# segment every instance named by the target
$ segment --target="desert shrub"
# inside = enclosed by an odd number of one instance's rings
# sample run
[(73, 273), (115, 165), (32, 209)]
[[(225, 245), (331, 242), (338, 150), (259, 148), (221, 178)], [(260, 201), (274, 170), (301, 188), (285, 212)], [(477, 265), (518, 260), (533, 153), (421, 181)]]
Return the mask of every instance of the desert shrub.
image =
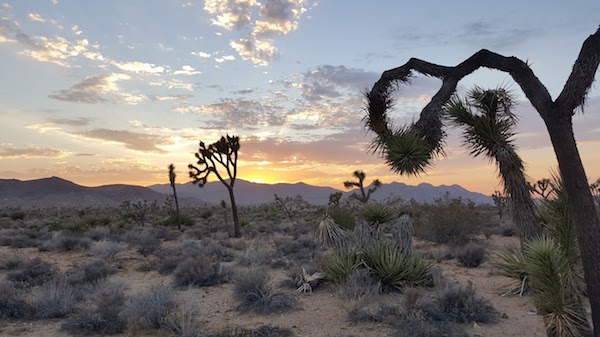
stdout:
[(199, 213), (200, 218), (205, 219), (207, 219), (213, 215), (213, 213), (212, 209), (208, 208), (204, 208), (200, 210)]
[(348, 300), (356, 300), (369, 297), (373, 297), (381, 293), (382, 289), (381, 281), (376, 278), (365, 268), (364, 268), (354, 270), (348, 274), (345, 280), (340, 284), (338, 292), (341, 298)]
[(345, 280), (349, 274), (360, 267), (362, 262), (359, 256), (359, 250), (353, 246), (335, 250), (328, 255), (327, 255), (324, 261), (323, 268), (326, 278), (331, 281), (338, 282)]
[(126, 323), (119, 315), (124, 306), (126, 297), (124, 284), (107, 282), (96, 287), (90, 297), (86, 306), (68, 319), (62, 324), (61, 329), (62, 330), (75, 335), (105, 335), (116, 334), (124, 331), (126, 327)]
[(54, 233), (51, 239), (50, 239), (40, 246), (40, 251), (59, 251), (63, 252), (68, 251), (89, 249), (92, 243), (92, 242), (89, 238), (77, 236), (70, 234), (69, 235), (61, 233)]
[(505, 226), (501, 227), (501, 232), (502, 236), (509, 237), (511, 237), (515, 235), (516, 233), (516, 228), (512, 226)]
[(107, 277), (116, 273), (116, 269), (109, 266), (102, 260), (95, 260), (82, 265), (74, 266), (71, 270), (67, 272), (66, 277), (68, 283), (74, 285), (83, 285), (96, 284), (106, 279)]
[(115, 259), (122, 253), (128, 250), (128, 246), (126, 243), (109, 241), (107, 240), (101, 240), (93, 244), (89, 251), (89, 255), (102, 260)]
[(164, 226), (170, 227), (174, 227), (178, 226), (180, 220), (181, 225), (187, 227), (196, 225), (196, 221), (189, 215), (185, 213), (181, 213), (178, 219), (176, 214), (172, 214), (164, 220), (161, 224)]
[(11, 220), (15, 221), (20, 220), (24, 220), (26, 216), (26, 214), (24, 211), (20, 210), (16, 209), (18, 210), (10, 210), (7, 214), (7, 215)]
[(41, 285), (51, 280), (56, 276), (58, 272), (55, 266), (49, 262), (42, 260), (39, 258), (35, 258), (35, 259), (28, 261), (18, 270), (6, 275), (6, 280), (17, 283), (21, 287), (31, 287)]
[(276, 327), (268, 325), (262, 325), (255, 329), (250, 329), (237, 326), (227, 326), (223, 328), (215, 334), (210, 335), (210, 337), (290, 337), (294, 336), (293, 332), (289, 329), (285, 328)]
[(143, 233), (140, 237), (137, 243), (137, 250), (142, 256), (146, 257), (157, 251), (158, 248), (160, 247), (161, 241), (160, 239), (150, 233)]
[(56, 279), (41, 287), (34, 289), (32, 296), (33, 307), (35, 308), (35, 316), (38, 318), (58, 318), (63, 317), (73, 311), (78, 300), (77, 290), (64, 279)]
[(174, 291), (171, 288), (162, 286), (164, 287), (154, 287), (145, 293), (139, 294), (128, 299), (125, 304), (119, 316), (129, 324), (127, 325), (143, 328), (150, 328), (157, 329), (161, 327), (161, 322), (177, 304)]
[(283, 311), (292, 309), (296, 307), (296, 301), (294, 297), (286, 293), (275, 291), (269, 283), (269, 277), (267, 271), (261, 268), (240, 269), (235, 275), (233, 282), (234, 286), (233, 296), (235, 300), (239, 301), (238, 310), (243, 311), (253, 311), (257, 313), (265, 314), (278, 313)]
[(253, 242), (247, 246), (242, 253), (236, 260), (237, 264), (244, 267), (255, 267), (264, 266), (270, 264), (273, 256), (271, 252), (267, 251), (264, 247), (265, 247), (264, 243)]
[(474, 202), (466, 201), (460, 198), (452, 199), (445, 199), (438, 199), (434, 204), (430, 204), (423, 205), (420, 215), (415, 220), (414, 233), (418, 238), (439, 243), (443, 243), (457, 245), (463, 245), (469, 242), (472, 236), (478, 232), (482, 217)]
[(89, 230), (85, 233), (86, 237), (90, 238), (92, 240), (97, 241), (110, 239), (111, 235), (109, 227), (94, 227)]
[(190, 228), (185, 231), (185, 237), (192, 239), (199, 240), (201, 240), (204, 236), (205, 235), (203, 230), (200, 228)]
[(354, 323), (365, 322), (373, 322), (396, 321), (394, 320), (401, 315), (398, 307), (381, 304), (379, 301), (375, 301), (366, 298), (360, 301), (359, 301), (349, 310), (348, 317), (350, 321)]
[(0, 270), (14, 270), (19, 268), (25, 264), (26, 262), (22, 254), (18, 254), (15, 253), (11, 254), (7, 257), (3, 257), (0, 261)]
[(161, 329), (168, 331), (176, 337), (204, 337), (207, 335), (204, 334), (197, 319), (201, 315), (197, 307), (189, 304), (182, 305), (180, 304), (159, 321)]
[(444, 288), (436, 299), (424, 305), (423, 310), (428, 318), (435, 321), (440, 321), (460, 323), (468, 323), (472, 322), (483, 323), (493, 323), (498, 320), (499, 315), (495, 308), (485, 299), (476, 297), (474, 289), (470, 285), (467, 287), (457, 287), (449, 286)]
[(361, 210), (359, 215), (370, 224), (383, 224), (391, 221), (399, 217), (397, 213), (393, 208), (377, 202), (369, 202)]
[[(229, 249), (225, 247), (224, 243), (210, 238), (206, 238), (201, 240), (195, 240), (187, 239), (182, 241), (181, 245), (182, 253), (186, 256), (199, 254), (211, 256), (220, 261), (229, 262), (234, 260), (235, 254)], [(227, 238), (223, 240), (229, 240)]]
[(343, 208), (339, 207), (333, 207), (328, 210), (328, 214), (335, 223), (340, 227), (346, 230), (353, 230), (356, 225), (356, 216), (348, 209)]
[(417, 255), (412, 255), (408, 256), (402, 253), (393, 241), (387, 240), (382, 240), (364, 250), (363, 259), (365, 264), (371, 271), (376, 276), (380, 279), (383, 285), (392, 288), (401, 289), (406, 286), (414, 286), (423, 285), (430, 281), (429, 273), (432, 266), (431, 262)]
[(305, 264), (312, 260), (323, 251), (322, 247), (318, 240), (314, 236), (303, 234), (294, 239), (285, 238), (276, 242), (276, 256), (281, 257), (285, 257), (299, 264)]
[(185, 259), (181, 264), (178, 265), (173, 274), (174, 278), (174, 284), (177, 286), (192, 286), (199, 287), (212, 286), (216, 284), (221, 283), (223, 279), (219, 272), (219, 263), (214, 258), (204, 255), (199, 255)]
[(14, 284), (4, 282), (0, 284), (0, 319), (11, 319), (9, 318), (21, 319), (30, 317), (33, 313), (33, 309), (26, 299), (25, 294), (21, 289), (16, 288)]
[(393, 337), (437, 337), (441, 336), (448, 337), (469, 337), (469, 334), (465, 331), (463, 327), (456, 323), (439, 321), (428, 321), (420, 319), (416, 317), (407, 317), (399, 319), (395, 324), (396, 328)]
[(483, 262), (485, 258), (486, 250), (484, 246), (476, 244), (470, 243), (460, 249), (459, 249), (456, 257), (459, 263), (466, 267), (477, 267)]

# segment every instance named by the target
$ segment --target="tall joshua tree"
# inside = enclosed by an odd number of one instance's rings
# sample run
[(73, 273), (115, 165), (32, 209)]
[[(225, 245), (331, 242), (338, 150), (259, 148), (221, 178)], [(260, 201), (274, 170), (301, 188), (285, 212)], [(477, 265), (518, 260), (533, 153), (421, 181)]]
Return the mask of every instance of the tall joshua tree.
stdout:
[[(202, 188), (206, 184), (208, 176), (213, 172), (222, 184), (226, 187), (229, 193), (234, 225), (234, 236), (237, 238), (241, 237), (240, 227), (237, 208), (233, 191), (237, 173), (237, 166), (238, 152), (240, 148), (239, 137), (226, 135), (221, 137), (220, 140), (207, 146), (201, 140), (199, 143), (199, 150), (195, 155), (197, 159), (197, 166), (190, 164), (188, 166), (190, 170), (189, 174), (195, 184)], [(227, 176), (219, 172), (219, 169), (224, 170)]]
[(181, 222), (179, 205), (176, 190), (175, 180), (176, 178), (175, 168), (174, 164), (171, 163), (168, 167), (169, 173), (169, 178), (170, 184), (173, 190), (173, 197), (175, 201), (176, 211), (176, 217), (178, 228), (180, 231), (181, 229)]
[(381, 185), (381, 183), (378, 179), (374, 180), (371, 184), (373, 186), (365, 191), (364, 182), (366, 178), (366, 174), (361, 170), (357, 170), (353, 172), (353, 176), (359, 180), (357, 181), (346, 181), (343, 183), (345, 188), (349, 188), (358, 187), (360, 191), (361, 195), (355, 193), (351, 196), (364, 203), (368, 202), (372, 193), (376, 191)]
[(513, 220), (519, 231), (523, 244), (542, 235), (542, 226), (535, 213), (535, 205), (531, 197), (529, 185), (525, 178), (523, 162), (517, 153), (513, 140), (516, 118), (510, 109), (514, 102), (511, 96), (505, 89), (486, 90), (476, 87), (468, 92), (464, 100), (454, 95), (445, 107), (451, 122), (462, 128), (465, 145), (471, 149), (471, 155), (475, 156), (484, 155), (494, 161), (498, 168), (498, 172), (502, 180), (505, 192), (509, 197)]
[[(600, 222), (574, 136), (572, 118), (576, 109), (583, 108), (600, 62), (600, 28), (584, 41), (571, 73), (557, 98), (553, 100), (547, 89), (536, 76), (528, 64), (516, 57), (506, 57), (488, 50), (482, 49), (456, 66), (444, 66), (413, 58), (400, 67), (385, 71), (370, 91), (366, 94), (368, 115), (365, 120), (367, 127), (376, 134), (374, 149), (382, 155), (394, 171), (403, 174), (419, 174), (427, 168), (434, 157), (443, 153), (443, 108), (455, 92), (459, 81), (481, 67), (497, 70), (510, 74), (542, 118), (548, 131), (556, 156), (563, 181), (579, 242), (588, 293), (592, 310), (595, 337), (600, 337), (600, 268), (596, 267), (600, 264)], [(396, 87), (410, 80), (413, 71), (440, 79), (443, 85), (423, 109), (418, 120), (413, 124), (397, 129), (390, 127), (388, 111), (393, 104), (391, 93)]]

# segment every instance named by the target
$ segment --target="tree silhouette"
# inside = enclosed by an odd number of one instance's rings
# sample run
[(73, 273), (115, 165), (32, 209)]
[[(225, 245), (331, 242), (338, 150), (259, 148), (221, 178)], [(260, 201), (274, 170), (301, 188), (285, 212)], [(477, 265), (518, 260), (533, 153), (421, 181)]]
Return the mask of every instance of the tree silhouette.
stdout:
[[(241, 237), (240, 227), (235, 199), (233, 190), (237, 174), (237, 166), (238, 152), (240, 148), (239, 137), (226, 135), (221, 137), (220, 140), (206, 147), (205, 142), (199, 141), (199, 151), (195, 153), (197, 160), (197, 167), (190, 163), (188, 166), (190, 170), (189, 174), (195, 184), (202, 188), (206, 183), (208, 177), (212, 172), (227, 189), (229, 193), (234, 225), (234, 235), (236, 238)], [(227, 176), (222, 175), (218, 169), (225, 170)]]
[(502, 192), (496, 190), (491, 196), (495, 205), (497, 209), (499, 218), (502, 219), (503, 214), (504, 210), (508, 204), (509, 200)]
[(464, 100), (455, 95), (445, 107), (451, 122), (462, 128), (465, 145), (471, 149), (471, 155), (478, 156), (483, 154), (495, 162), (504, 186), (504, 190), (510, 199), (513, 221), (518, 228), (523, 246), (526, 242), (542, 235), (542, 226), (536, 215), (535, 205), (531, 197), (529, 185), (525, 177), (523, 163), (513, 143), (513, 137), (516, 124), (516, 117), (511, 110), (513, 99), (507, 91), (501, 88), (493, 90), (486, 90), (476, 87), (468, 92)]
[[(600, 62), (600, 28), (584, 41), (571, 73), (558, 97), (554, 101), (547, 89), (536, 76), (527, 63), (515, 57), (508, 57), (483, 49), (455, 66), (444, 66), (413, 58), (403, 65), (383, 72), (381, 77), (366, 95), (368, 115), (365, 120), (367, 127), (377, 135), (373, 143), (373, 150), (381, 154), (393, 170), (401, 174), (418, 174), (424, 171), (435, 157), (443, 154), (443, 108), (455, 92), (459, 81), (481, 67), (497, 70), (510, 74), (542, 118), (546, 126), (554, 149), (578, 236), (594, 327), (594, 336), (600, 337), (600, 267), (600, 248), (597, 244), (600, 240), (600, 222), (574, 136), (572, 118), (576, 109), (583, 108)], [(410, 125), (395, 129), (390, 126), (388, 111), (393, 105), (392, 91), (409, 80), (414, 72), (440, 79), (443, 84), (421, 112), (418, 121)]]
[(174, 164), (171, 163), (168, 167), (169, 173), (169, 178), (170, 184), (173, 190), (173, 197), (175, 202), (176, 210), (176, 219), (179, 231), (180, 229), (181, 231), (181, 221), (179, 205), (176, 189), (175, 181), (176, 177), (175, 168)]
[(358, 187), (360, 190), (360, 195), (354, 193), (350, 196), (364, 203), (368, 202), (369, 199), (372, 193), (376, 191), (380, 187), (381, 183), (378, 179), (375, 180), (371, 183), (372, 187), (365, 191), (364, 182), (366, 175), (363, 170), (357, 170), (353, 172), (353, 176), (358, 179), (358, 182), (352, 181), (347, 181), (343, 182), (345, 188), (349, 188)]
[(542, 198), (543, 200), (547, 200), (549, 196), (553, 193), (554, 189), (554, 187), (550, 179), (546, 178), (544, 178), (532, 184), (529, 183), (530, 189), (533, 194), (538, 196)]

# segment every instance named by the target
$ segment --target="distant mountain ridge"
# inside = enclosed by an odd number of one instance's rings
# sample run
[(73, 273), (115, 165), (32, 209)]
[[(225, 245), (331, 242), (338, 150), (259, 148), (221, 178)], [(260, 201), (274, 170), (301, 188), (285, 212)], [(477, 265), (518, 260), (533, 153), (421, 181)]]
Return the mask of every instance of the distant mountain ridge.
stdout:
[[(355, 190), (343, 191), (329, 187), (310, 186), (304, 183), (297, 183), (291, 184), (287, 183), (269, 184), (253, 183), (237, 179), (234, 186), (236, 201), (239, 205), (261, 204), (274, 201), (276, 193), (280, 198), (301, 196), (309, 203), (315, 205), (326, 205), (329, 200), (329, 195), (336, 192), (343, 192), (342, 200), (349, 197)], [(413, 199), (419, 202), (430, 202), (447, 194), (451, 197), (460, 197), (464, 199), (469, 199), (478, 204), (482, 203), (493, 204), (492, 198), (481, 193), (469, 191), (458, 185), (445, 186), (447, 185), (436, 186), (426, 183), (422, 183), (417, 186), (410, 186), (403, 183), (393, 182), (388, 184), (383, 184), (371, 196), (372, 200), (381, 201), (394, 196), (407, 200)], [(212, 203), (218, 203), (222, 200), (229, 202), (228, 192), (220, 182), (210, 182), (201, 188), (188, 181), (188, 183), (176, 185), (178, 196), (197, 197)], [(162, 193), (170, 193), (172, 187), (168, 184), (151, 185), (149, 188)]]
[[(58, 177), (45, 178), (25, 181), (14, 179), (0, 179), (0, 207), (22, 207), (26, 208), (41, 207), (117, 207), (124, 201), (137, 201), (146, 200), (150, 202), (156, 201), (162, 204), (169, 195), (160, 193), (146, 187), (132, 185), (118, 184), (95, 187), (85, 187)], [(197, 205), (205, 202), (198, 198), (190, 199), (182, 198), (182, 205)]]
[[(24, 181), (13, 179), (0, 179), (0, 207), (116, 207), (124, 201), (134, 201), (142, 200), (163, 202), (172, 192), (171, 184), (162, 184), (145, 187), (132, 185), (118, 184), (95, 187), (85, 187), (57, 177)], [(267, 203), (275, 200), (276, 193), (280, 198), (302, 196), (304, 200), (314, 205), (326, 205), (330, 194), (341, 191), (330, 187), (311, 186), (304, 183), (261, 184), (237, 179), (234, 188), (236, 200), (239, 205), (247, 205)], [(430, 202), (447, 194), (451, 197), (459, 197), (472, 200), (473, 202), (491, 204), (492, 198), (483, 194), (469, 191), (458, 185), (444, 186), (435, 186), (425, 183), (415, 186), (410, 186), (403, 183), (393, 182), (388, 184), (384, 184), (370, 197), (374, 200), (381, 201), (391, 197), (397, 197), (407, 200), (413, 199), (419, 202)], [(210, 182), (201, 188), (189, 182), (175, 185), (182, 205), (216, 204), (223, 200), (229, 202), (228, 192), (220, 182)], [(343, 191), (343, 199), (348, 198), (354, 191)]]

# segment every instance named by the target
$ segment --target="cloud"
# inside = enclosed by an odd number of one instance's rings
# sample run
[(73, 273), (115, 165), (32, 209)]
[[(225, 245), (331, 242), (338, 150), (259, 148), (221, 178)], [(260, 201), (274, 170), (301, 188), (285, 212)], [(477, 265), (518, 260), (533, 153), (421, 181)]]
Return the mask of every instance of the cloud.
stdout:
[(540, 33), (539, 29), (527, 28), (506, 28), (496, 26), (488, 22), (477, 21), (466, 24), (462, 27), (462, 31), (455, 37), (460, 41), (479, 48), (484, 48), (495, 49), (504, 48), (504, 49), (515, 46)]
[(258, 65), (266, 65), (279, 56), (275, 44), (274, 38), (288, 34), (297, 29), (299, 25), (298, 21), (315, 3), (308, 4), (308, 0), (268, 0), (261, 2), (253, 0), (206, 0), (204, 10), (213, 16), (210, 23), (228, 31), (238, 31), (243, 33), (242, 37), (230, 40), (230, 46), (237, 51), (242, 58)]
[(181, 70), (177, 70), (173, 72), (173, 75), (179, 75), (192, 76), (201, 74), (201, 72), (188, 65), (184, 65)]
[(79, 103), (88, 103), (92, 104), (99, 103), (115, 103), (119, 101), (118, 99), (104, 97), (103, 94), (113, 93), (119, 90), (117, 83), (118, 81), (131, 79), (129, 75), (112, 73), (114, 74), (87, 77), (81, 82), (74, 85), (68, 89), (59, 90), (57, 93), (49, 95), (49, 97), (58, 100)]
[(137, 61), (129, 62), (125, 62), (111, 61), (110, 63), (122, 70), (134, 73), (160, 74), (164, 72), (165, 68), (161, 66), (158, 66), (154, 64), (141, 62)]
[(252, 18), (252, 13), (253, 7), (261, 5), (257, 1), (253, 0), (205, 0), (204, 10), (215, 17), (211, 19), (211, 23), (216, 26), (226, 29), (226, 30), (241, 29), (250, 23)]
[(236, 127), (252, 127), (252, 128), (283, 125), (285, 121), (285, 117), (283, 113), (284, 109), (282, 106), (268, 104), (264, 104), (256, 100), (236, 99), (222, 99), (220, 102), (207, 105), (183, 105), (174, 107), (172, 111), (183, 113), (194, 113), (215, 118), (215, 119), (208, 122), (223, 126)]
[(182, 100), (187, 99), (193, 97), (190, 95), (146, 95), (149, 99), (157, 101), (165, 101), (178, 100)]
[(72, 118), (74, 119), (66, 118), (48, 118), (47, 121), (53, 124), (63, 125), (74, 126), (84, 126), (89, 125), (92, 120), (91, 118), (83, 117), (80, 117), (76, 118)]
[(357, 96), (377, 80), (379, 74), (360, 69), (350, 68), (343, 66), (321, 65), (315, 69), (302, 73), (300, 79), (284, 81), (284, 84), (289, 87), (294, 87), (299, 89), (303, 98), (310, 102), (341, 97), (346, 93), (353, 96)]
[(157, 147), (157, 145), (170, 145), (171, 143), (167, 138), (151, 134), (140, 133), (123, 130), (113, 130), (101, 128), (80, 132), (72, 132), (71, 134), (73, 135), (90, 139), (102, 140), (102, 141), (118, 143), (123, 145), (128, 149), (144, 152), (166, 153), (167, 152)]
[(46, 21), (40, 14), (36, 13), (29, 13), (28, 15), (28, 19), (32, 21), (40, 22), (44, 22)]
[(203, 58), (207, 58), (211, 57), (211, 54), (210, 53), (202, 52), (192, 52), (189, 54)]
[(49, 148), (44, 148), (37, 146), (32, 145), (24, 148), (17, 148), (9, 144), (1, 144), (0, 155), (0, 159), (30, 158), (60, 158), (68, 156), (70, 153), (67, 151), (57, 149)]

